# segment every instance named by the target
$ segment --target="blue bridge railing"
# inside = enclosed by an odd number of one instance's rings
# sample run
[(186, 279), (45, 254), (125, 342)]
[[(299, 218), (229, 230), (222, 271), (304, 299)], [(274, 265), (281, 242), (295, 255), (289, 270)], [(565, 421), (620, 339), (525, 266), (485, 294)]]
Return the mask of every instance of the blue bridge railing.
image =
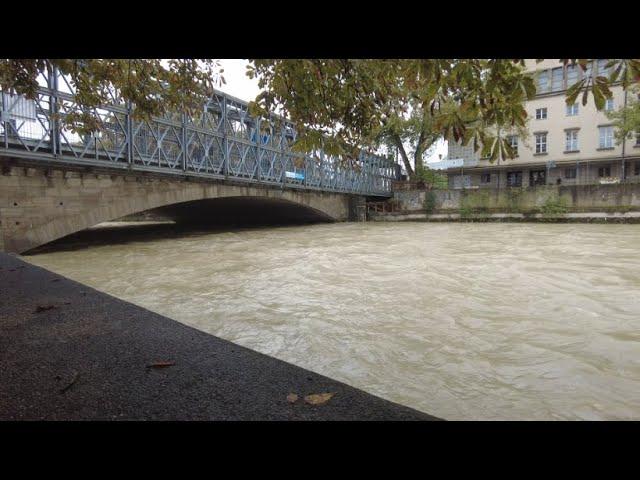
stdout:
[(290, 150), (297, 134), (291, 123), (274, 114), (267, 120), (251, 117), (247, 103), (221, 92), (216, 92), (198, 115), (172, 114), (146, 121), (134, 120), (131, 107), (114, 95), (111, 104), (92, 110), (101, 127), (90, 135), (79, 135), (66, 128), (60, 119), (81, 109), (74, 100), (74, 91), (68, 80), (56, 70), (39, 77), (40, 87), (34, 100), (0, 91), (0, 154), (44, 161), (97, 166), (276, 185), (297, 188), (389, 197), (396, 167), (390, 159), (363, 152), (356, 161), (347, 162), (319, 151), (302, 154)]

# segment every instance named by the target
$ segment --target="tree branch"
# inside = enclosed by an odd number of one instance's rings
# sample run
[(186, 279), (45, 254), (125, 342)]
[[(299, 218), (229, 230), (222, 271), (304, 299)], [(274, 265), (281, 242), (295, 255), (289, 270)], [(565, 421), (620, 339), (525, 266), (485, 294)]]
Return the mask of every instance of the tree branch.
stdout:
[(400, 136), (394, 132), (390, 132), (390, 137), (394, 144), (397, 146), (403, 161), (405, 167), (409, 176), (412, 177), (415, 175), (415, 172), (411, 165)]

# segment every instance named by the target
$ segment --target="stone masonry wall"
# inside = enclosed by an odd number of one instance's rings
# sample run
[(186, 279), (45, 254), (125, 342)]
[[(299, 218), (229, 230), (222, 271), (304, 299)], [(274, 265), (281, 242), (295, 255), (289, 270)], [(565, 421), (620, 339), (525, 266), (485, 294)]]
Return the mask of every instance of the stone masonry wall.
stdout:
[(344, 194), (319, 192), (195, 181), (179, 178), (140, 175), (121, 173), (114, 174), (82, 172), (59, 168), (36, 168), (3, 164), (0, 176), (0, 250), (20, 253), (43, 244), (97, 224), (154, 208), (181, 202), (212, 198), (240, 196), (267, 197), (290, 201), (311, 208), (339, 221), (348, 220), (350, 196)]

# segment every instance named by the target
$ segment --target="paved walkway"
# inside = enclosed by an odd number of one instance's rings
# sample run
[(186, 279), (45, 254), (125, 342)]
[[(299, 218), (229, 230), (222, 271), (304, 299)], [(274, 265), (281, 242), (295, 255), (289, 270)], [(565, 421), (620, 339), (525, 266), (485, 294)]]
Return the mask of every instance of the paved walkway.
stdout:
[[(379, 398), (344, 384), (207, 334), (22, 261), (17, 257), (0, 253), (0, 420), (346, 420), (435, 420), (432, 416)], [(326, 392), (336, 394), (321, 406), (304, 403), (303, 396)], [(294, 404), (287, 401), (288, 393), (295, 393), (300, 397)]]

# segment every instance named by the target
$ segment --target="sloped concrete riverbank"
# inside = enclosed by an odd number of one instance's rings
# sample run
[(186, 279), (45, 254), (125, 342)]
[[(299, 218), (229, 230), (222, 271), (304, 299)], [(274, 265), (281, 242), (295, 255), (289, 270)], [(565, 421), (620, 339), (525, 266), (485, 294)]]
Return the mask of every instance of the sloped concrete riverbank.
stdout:
[[(205, 333), (25, 262), (14, 256), (0, 253), (0, 412), (0, 420), (438, 420), (428, 414), (384, 400), (347, 385)], [(303, 397), (319, 393), (334, 393), (326, 403), (314, 405), (305, 402)], [(299, 399), (292, 403), (286, 397), (293, 392)]]

